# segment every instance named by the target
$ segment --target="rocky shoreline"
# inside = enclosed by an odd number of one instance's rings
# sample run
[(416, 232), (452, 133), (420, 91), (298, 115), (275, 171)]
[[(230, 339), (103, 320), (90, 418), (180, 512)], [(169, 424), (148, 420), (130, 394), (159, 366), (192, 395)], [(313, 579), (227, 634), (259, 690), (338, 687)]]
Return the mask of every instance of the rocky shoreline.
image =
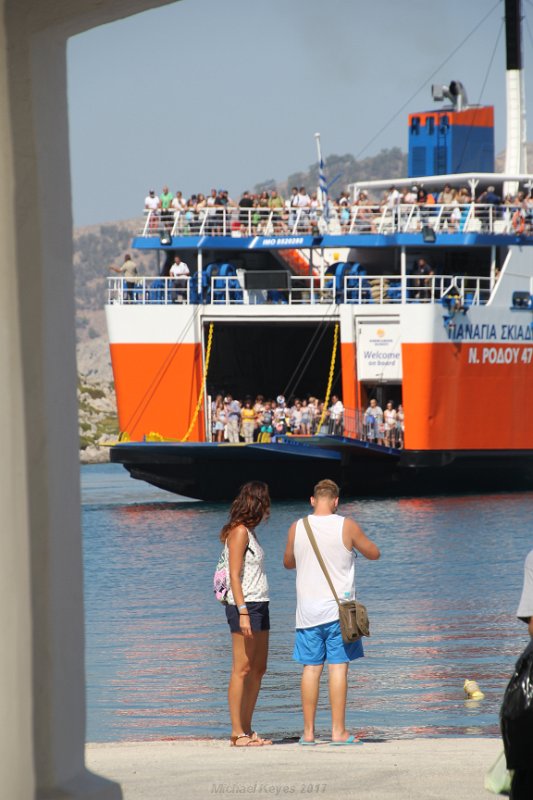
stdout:
[(116, 401), (113, 383), (105, 380), (79, 375), (78, 382), (79, 458), (82, 464), (104, 463), (109, 461), (109, 445), (117, 440), (119, 432), (118, 421), (116, 411)]

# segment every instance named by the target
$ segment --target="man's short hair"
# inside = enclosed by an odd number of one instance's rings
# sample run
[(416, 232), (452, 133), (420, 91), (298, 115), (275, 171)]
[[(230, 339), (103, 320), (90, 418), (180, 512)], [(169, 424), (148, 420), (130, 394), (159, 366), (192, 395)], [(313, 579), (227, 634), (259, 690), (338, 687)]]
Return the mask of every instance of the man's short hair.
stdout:
[(315, 485), (313, 494), (316, 499), (323, 497), (331, 499), (335, 499), (339, 497), (340, 491), (339, 486), (333, 481), (329, 479), (325, 479), (320, 481)]

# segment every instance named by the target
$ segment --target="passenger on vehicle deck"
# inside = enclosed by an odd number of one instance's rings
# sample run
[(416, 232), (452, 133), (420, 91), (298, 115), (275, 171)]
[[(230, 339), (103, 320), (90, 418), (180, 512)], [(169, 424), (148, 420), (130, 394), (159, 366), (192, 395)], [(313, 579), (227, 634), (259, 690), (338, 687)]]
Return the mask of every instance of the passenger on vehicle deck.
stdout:
[(227, 415), (227, 433), (228, 441), (234, 444), (240, 441), (239, 436), (241, 416), (241, 404), (230, 395), (225, 398), (225, 407)]
[(344, 413), (344, 407), (341, 401), (337, 395), (332, 395), (331, 400), (331, 404), (329, 410), (329, 420), (330, 422), (328, 430), (329, 433), (335, 435), (342, 435), (343, 431)]
[(384, 423), (385, 445), (389, 447), (394, 447), (396, 442), (396, 417), (397, 415), (392, 401), (388, 401), (384, 413)]
[(253, 444), (253, 440), (255, 425), (255, 413), (250, 399), (246, 399), (243, 407), (241, 411), (242, 429), (242, 433), (245, 443)]
[(372, 398), (365, 413), (365, 430), (367, 440), (373, 442), (377, 440), (377, 444), (383, 445), (383, 412), (376, 399)]

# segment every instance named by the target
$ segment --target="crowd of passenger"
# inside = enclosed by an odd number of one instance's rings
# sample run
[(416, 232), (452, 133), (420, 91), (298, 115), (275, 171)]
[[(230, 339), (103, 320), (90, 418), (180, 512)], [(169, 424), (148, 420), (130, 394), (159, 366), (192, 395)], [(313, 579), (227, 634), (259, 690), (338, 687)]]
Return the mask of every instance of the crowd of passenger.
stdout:
[[(160, 195), (151, 189), (145, 199), (145, 211), (150, 213), (150, 227), (172, 229), (177, 219), (178, 232), (182, 235), (195, 234), (201, 231), (207, 235), (237, 235), (245, 233), (263, 234), (269, 225), (269, 231), (278, 234), (298, 232), (315, 234), (319, 232), (322, 204), (316, 191), (308, 192), (305, 186), (291, 188), (289, 197), (284, 199), (276, 189), (252, 193), (245, 190), (237, 201), (232, 199), (226, 189), (212, 189), (209, 194), (196, 193), (187, 198), (178, 190), (174, 194), (165, 185)], [(394, 184), (378, 199), (372, 199), (364, 189), (352, 195), (346, 190), (328, 200), (329, 221), (335, 221), (341, 232), (376, 232), (382, 212), (387, 210), (398, 223), (410, 213), (412, 206), (422, 224), (442, 208), (442, 219), (448, 231), (453, 232), (460, 228), (464, 209), (473, 203), (485, 207), (479, 214), (481, 221), (488, 216), (487, 211), (492, 206), (494, 220), (508, 215), (516, 232), (527, 234), (533, 233), (533, 196), (530, 190), (519, 190), (516, 195), (500, 196), (492, 185), (474, 198), (468, 186), (454, 187), (447, 183), (441, 191), (434, 193), (416, 185), (398, 188)]]
[(312, 396), (302, 399), (295, 397), (287, 401), (283, 395), (278, 395), (275, 400), (258, 395), (254, 399), (249, 395), (241, 401), (230, 394), (224, 395), (219, 392), (211, 402), (211, 427), (212, 441), (220, 443), (227, 442), (231, 444), (275, 441), (277, 437), (286, 435), (307, 436), (319, 434), (346, 435), (390, 447), (403, 447), (404, 417), (402, 405), (395, 408), (393, 401), (388, 401), (384, 412), (375, 399), (371, 399), (362, 419), (362, 424), (358, 427), (356, 417), (346, 418), (346, 411), (340, 398), (333, 394), (326, 409), (324, 401)]
[(371, 442), (390, 447), (403, 448), (405, 424), (404, 426), (404, 415), (403, 406), (400, 404), (395, 408), (393, 401), (389, 400), (386, 404), (385, 411), (380, 407), (376, 399), (371, 399), (364, 415), (364, 431), (363, 435), (366, 440)]
[(343, 430), (344, 414), (344, 407), (338, 396), (333, 395), (324, 415), (324, 402), (315, 397), (303, 398), (293, 397), (288, 403), (283, 395), (278, 395), (275, 400), (259, 395), (254, 399), (249, 395), (241, 401), (230, 395), (217, 394), (211, 405), (212, 439), (216, 442), (227, 441), (231, 443), (275, 440), (275, 436), (290, 435), (313, 435), (319, 432), (320, 420), (324, 417), (323, 428), (320, 432), (341, 435)]
[[(390, 210), (392, 216), (399, 218), (401, 208), (404, 216), (410, 213), (410, 206), (420, 207), (419, 217), (422, 222), (429, 220), (433, 213), (440, 209), (448, 231), (453, 232), (459, 230), (465, 208), (472, 204), (483, 207), (476, 214), (483, 224), (488, 222), (490, 217), (494, 220), (509, 217), (515, 230), (520, 233), (531, 233), (533, 229), (533, 197), (531, 189), (527, 191), (521, 190), (515, 194), (499, 195), (494, 185), (490, 185), (477, 196), (473, 196), (467, 185), (455, 188), (450, 184), (445, 184), (441, 192), (433, 193), (415, 185), (398, 189), (394, 184), (383, 195), (380, 208)], [(363, 202), (367, 203), (367, 196), (365, 192), (361, 192)]]

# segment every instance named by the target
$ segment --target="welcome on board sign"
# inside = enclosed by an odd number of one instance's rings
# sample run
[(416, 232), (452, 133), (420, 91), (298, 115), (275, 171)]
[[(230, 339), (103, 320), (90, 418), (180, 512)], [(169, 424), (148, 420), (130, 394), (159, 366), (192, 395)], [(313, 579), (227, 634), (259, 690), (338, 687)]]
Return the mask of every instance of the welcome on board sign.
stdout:
[(368, 381), (401, 381), (402, 377), (400, 330), (399, 322), (384, 321), (359, 321), (357, 332), (357, 364), (359, 380)]

